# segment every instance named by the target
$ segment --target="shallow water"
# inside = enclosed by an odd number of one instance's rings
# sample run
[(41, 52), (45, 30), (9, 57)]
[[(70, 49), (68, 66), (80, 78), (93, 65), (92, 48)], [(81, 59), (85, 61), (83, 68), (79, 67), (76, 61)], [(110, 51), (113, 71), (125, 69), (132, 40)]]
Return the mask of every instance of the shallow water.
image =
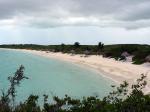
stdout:
[(8, 76), (12, 75), (21, 64), (25, 66), (25, 75), (30, 78), (29, 80), (25, 80), (21, 83), (20, 87), (17, 87), (17, 101), (22, 101), (26, 99), (30, 94), (40, 95), (42, 97), (43, 94), (47, 94), (51, 96), (56, 95), (60, 97), (62, 97), (66, 94), (76, 98), (81, 98), (84, 96), (98, 96), (102, 98), (103, 97), (111, 90), (111, 85), (115, 83), (101, 76), (97, 73), (93, 71), (86, 69), (70, 63), (54, 59), (50, 59), (28, 53), (12, 50), (8, 50), (0, 49), (0, 89), (4, 89), (6, 91), (8, 87), (9, 84), (7, 78)]

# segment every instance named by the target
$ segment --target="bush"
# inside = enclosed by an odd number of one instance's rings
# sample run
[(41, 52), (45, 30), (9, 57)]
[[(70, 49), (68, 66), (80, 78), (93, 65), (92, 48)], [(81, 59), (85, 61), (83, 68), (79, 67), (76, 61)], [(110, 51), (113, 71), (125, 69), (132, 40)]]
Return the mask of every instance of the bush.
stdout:
[[(109, 93), (110, 94), (102, 99), (100, 99), (97, 97), (89, 96), (91, 97), (85, 97), (82, 99), (74, 99), (70, 97), (66, 94), (64, 98), (60, 98), (56, 96), (53, 97), (53, 102), (55, 103), (47, 103), (48, 97), (48, 95), (43, 95), (44, 97), (44, 103), (42, 109), (38, 104), (38, 100), (39, 96), (35, 95), (30, 95), (27, 100), (20, 104), (16, 106), (17, 105), (11, 105), (11, 101), (15, 101), (15, 97), (11, 98), (12, 97), (14, 93), (13, 91), (9, 92), (10, 88), (14, 89), (12, 90), (14, 91), (18, 84), (20, 84), (23, 79), (28, 79), (28, 78), (24, 76), (24, 68), (22, 65), (16, 72), (13, 77), (9, 77), (9, 81), (11, 79), (10, 83), (15, 82), (16, 87), (11, 85), (9, 89), (8, 88), (8, 93), (6, 93), (1, 96), (0, 103), (0, 112), (149, 112), (150, 110), (150, 95), (145, 95), (142, 91), (145, 87), (147, 83), (145, 80), (146, 76), (146, 75), (141, 74), (141, 78), (137, 79), (137, 82), (131, 86), (131, 90), (129, 87), (129, 84), (125, 81), (117, 87), (115, 86), (111, 86), (115, 89), (113, 91)], [(9, 93), (13, 93), (13, 94), (9, 94)]]

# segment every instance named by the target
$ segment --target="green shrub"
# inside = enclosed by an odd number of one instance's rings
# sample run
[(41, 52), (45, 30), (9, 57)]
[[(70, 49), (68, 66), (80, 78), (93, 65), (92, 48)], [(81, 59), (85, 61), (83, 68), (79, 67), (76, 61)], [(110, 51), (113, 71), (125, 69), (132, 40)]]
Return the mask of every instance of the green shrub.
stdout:
[[(43, 95), (44, 97), (44, 103), (42, 108), (38, 104), (38, 100), (39, 96), (35, 95), (30, 95), (26, 101), (17, 105), (11, 105), (11, 101), (15, 100), (15, 96), (14, 99), (11, 99), (12, 94), (6, 93), (1, 96), (0, 101), (0, 112), (150, 112), (150, 96), (149, 94), (145, 95), (142, 90), (144, 89), (147, 84), (146, 79), (145, 81), (146, 75), (142, 74), (135, 84), (131, 85), (131, 89), (129, 88), (129, 84), (125, 81), (117, 87), (116, 86), (112, 86), (114, 90), (113, 91), (109, 93), (110, 94), (102, 99), (101, 99), (97, 97), (89, 96), (91, 97), (83, 97), (83, 99), (76, 99), (72, 98), (67, 95), (66, 94), (64, 98), (60, 98), (56, 96), (53, 97), (53, 102), (55, 103), (48, 103), (48, 95)], [(22, 65), (16, 72), (13, 77), (10, 77), (9, 80), (11, 79), (15, 81), (10, 81), (10, 83), (15, 82), (16, 85), (20, 84), (23, 79), (26, 78), (26, 79), (28, 78), (24, 76), (24, 68)], [(14, 89), (18, 86), (12, 86), (11, 84), (10, 88)]]

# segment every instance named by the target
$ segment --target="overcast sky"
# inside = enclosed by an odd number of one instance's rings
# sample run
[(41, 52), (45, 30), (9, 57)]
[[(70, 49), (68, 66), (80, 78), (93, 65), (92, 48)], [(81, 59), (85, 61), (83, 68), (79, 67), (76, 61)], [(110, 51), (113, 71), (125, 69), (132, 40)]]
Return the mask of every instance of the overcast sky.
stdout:
[(58, 44), (63, 43), (70, 44), (78, 41), (82, 44), (96, 44), (101, 41), (107, 44), (124, 43), (129, 43), (150, 44), (150, 0), (0, 0), (0, 44), (15, 44), (22, 43), (45, 44)]

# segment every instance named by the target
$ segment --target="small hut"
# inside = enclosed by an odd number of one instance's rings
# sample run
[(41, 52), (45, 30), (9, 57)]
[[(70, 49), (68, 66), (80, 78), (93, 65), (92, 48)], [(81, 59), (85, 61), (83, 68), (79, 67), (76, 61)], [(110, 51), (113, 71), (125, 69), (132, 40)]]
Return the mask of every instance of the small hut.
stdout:
[(83, 57), (88, 57), (88, 54), (89, 56), (91, 52), (89, 50), (85, 50), (84, 52), (85, 56)]
[(145, 58), (146, 62), (150, 62), (150, 55), (149, 55)]
[(71, 50), (70, 52), (72, 56), (73, 55), (75, 54), (75, 50)]
[(124, 52), (120, 55), (123, 57), (129, 57), (131, 55), (129, 53), (125, 51), (126, 52)]
[(49, 51), (54, 52), (55, 52), (55, 49), (52, 49)]

